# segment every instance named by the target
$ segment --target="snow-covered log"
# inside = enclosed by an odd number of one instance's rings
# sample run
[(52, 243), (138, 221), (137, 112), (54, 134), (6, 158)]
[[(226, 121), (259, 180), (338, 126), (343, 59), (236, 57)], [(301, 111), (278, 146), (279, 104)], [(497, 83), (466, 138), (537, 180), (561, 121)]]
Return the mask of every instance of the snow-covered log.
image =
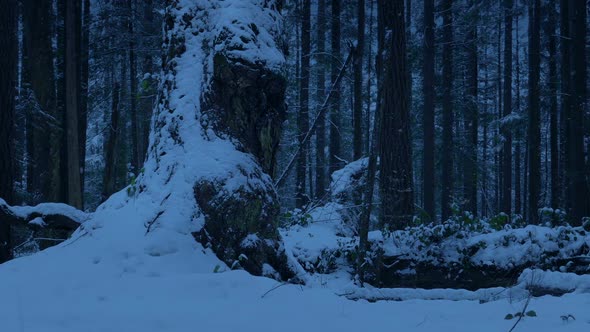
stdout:
[[(371, 231), (368, 236), (371, 252), (365, 264), (367, 281), (375, 287), (396, 288), (402, 287), (419, 288), (458, 288), (472, 290), (482, 288), (513, 286), (522, 272), (529, 268), (534, 268), (550, 271), (574, 273), (580, 275), (590, 275), (590, 222), (582, 227), (561, 226), (553, 227), (527, 225), (501, 225), (492, 220), (451, 219), (441, 224), (420, 225), (393, 232)], [(310, 273), (328, 274), (354, 270), (356, 264), (358, 237), (351, 234), (340, 204), (332, 202), (309, 211), (309, 217), (306, 221), (281, 230), (288, 249), (304, 269)], [(534, 294), (560, 294), (561, 290), (555, 290), (550, 287), (544, 286), (532, 290)]]
[(59, 203), (44, 203), (34, 206), (9, 206), (4, 200), (0, 199), (0, 221), (11, 225), (28, 224), (32, 227), (47, 227), (64, 230), (73, 231), (79, 227), (81, 223), (88, 219), (89, 215), (68, 205)]
[(43, 203), (36, 206), (10, 206), (4, 200), (0, 199), (0, 263), (10, 259), (12, 256), (12, 251), (18, 243), (13, 235), (13, 229), (28, 229), (41, 234), (51, 234), (58, 237), (60, 241), (55, 241), (49, 240), (42, 243), (41, 248), (56, 244), (68, 237), (85, 221), (89, 218), (88, 214), (65, 204), (55, 203)]

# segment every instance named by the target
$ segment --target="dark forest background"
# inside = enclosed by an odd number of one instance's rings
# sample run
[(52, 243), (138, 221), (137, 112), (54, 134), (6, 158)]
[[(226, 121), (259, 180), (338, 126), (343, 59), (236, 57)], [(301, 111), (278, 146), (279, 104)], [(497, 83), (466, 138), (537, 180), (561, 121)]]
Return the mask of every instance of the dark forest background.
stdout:
[[(284, 21), (283, 46), (287, 61), (284, 72), (288, 80), (288, 114), (279, 159), (280, 194), (285, 208), (306, 210), (327, 200), (331, 173), (365, 157), (366, 185), (351, 207), (368, 206), (357, 213), (361, 222), (377, 211), (381, 225), (399, 229), (415, 222), (438, 222), (458, 214), (489, 218), (500, 216), (508, 221), (536, 224), (548, 214), (553, 223), (581, 224), (583, 216), (590, 216), (590, 114), (588, 108), (588, 2), (581, 0), (439, 0), (409, 1), (366, 0), (287, 0), (283, 9)], [(31, 205), (43, 202), (64, 202), (90, 211), (111, 194), (135, 182), (145, 158), (162, 57), (161, 46), (164, 1), (158, 0), (6, 0), (0, 14), (0, 109), (0, 196), (10, 203)], [(293, 158), (293, 170), (280, 177)], [(378, 194), (373, 201), (373, 186)]]

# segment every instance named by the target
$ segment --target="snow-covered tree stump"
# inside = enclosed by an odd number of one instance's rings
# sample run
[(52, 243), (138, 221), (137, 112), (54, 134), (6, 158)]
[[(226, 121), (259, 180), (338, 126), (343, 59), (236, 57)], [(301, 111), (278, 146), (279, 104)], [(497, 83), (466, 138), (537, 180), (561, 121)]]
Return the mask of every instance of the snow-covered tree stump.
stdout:
[[(198, 241), (215, 252), (219, 258), (233, 268), (239, 266), (256, 275), (268, 274), (286, 279), (292, 276), (277, 228), (278, 200), (271, 178), (273, 172), (284, 113), (285, 79), (278, 73), (285, 59), (275, 43), (280, 28), (279, 1), (258, 0), (238, 1), (175, 0), (166, 9), (165, 42), (167, 53), (163, 66), (163, 75), (148, 159), (144, 173), (138, 181), (138, 196), (145, 191), (170, 191), (161, 200), (162, 209), (149, 224), (148, 231), (175, 218), (185, 218), (184, 223), (194, 223), (189, 228)], [(182, 212), (174, 211), (179, 204), (183, 206)]]

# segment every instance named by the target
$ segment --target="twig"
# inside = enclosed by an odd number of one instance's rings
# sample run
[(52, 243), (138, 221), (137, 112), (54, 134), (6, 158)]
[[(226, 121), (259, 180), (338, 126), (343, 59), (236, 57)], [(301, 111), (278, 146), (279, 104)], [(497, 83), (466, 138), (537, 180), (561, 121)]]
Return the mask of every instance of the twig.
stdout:
[(263, 298), (271, 292), (279, 288), (288, 284), (295, 284), (295, 283), (291, 281), (296, 280), (303, 274), (301, 273), (300, 273), (291, 278), (290, 278), (286, 281), (284, 281), (270, 289), (261, 296), (261, 298)]
[(271, 292), (279, 288), (288, 284), (290, 284), (287, 282), (283, 282), (279, 284), (270, 289), (261, 296), (261, 300), (263, 298)]
[(158, 212), (154, 219), (146, 224), (146, 231), (145, 235), (147, 235), (151, 230), (152, 225), (154, 225), (154, 224), (158, 219), (165, 211), (163, 210)]
[(515, 323), (509, 331), (510, 332), (512, 332), (518, 324), (521, 321), (525, 314), (531, 299), (532, 295), (529, 291), (529, 294), (520, 315)]

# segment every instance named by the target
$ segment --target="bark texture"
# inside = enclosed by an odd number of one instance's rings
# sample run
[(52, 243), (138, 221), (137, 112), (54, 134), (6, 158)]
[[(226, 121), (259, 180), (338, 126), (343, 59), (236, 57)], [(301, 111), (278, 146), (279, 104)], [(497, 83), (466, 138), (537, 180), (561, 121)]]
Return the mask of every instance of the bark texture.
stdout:
[(383, 70), (381, 103), (380, 160), (380, 185), (382, 204), (382, 226), (392, 229), (402, 229), (410, 224), (413, 218), (414, 204), (412, 161), (412, 153), (409, 106), (409, 90), (406, 57), (406, 37), (404, 17), (404, 0), (381, 1), (379, 10), (382, 10), (382, 26), (386, 31), (392, 31), (386, 34), (382, 55), (383, 59)]
[[(308, 168), (309, 143), (303, 141), (309, 130), (309, 96), (310, 74), (311, 40), (311, 4), (310, 0), (303, 0), (303, 6), (301, 36), (301, 75), (299, 90), (299, 109), (297, 122), (299, 132), (298, 139), (301, 149), (298, 157), (296, 175), (296, 206), (302, 209), (309, 201), (309, 196), (307, 195), (306, 180), (306, 176), (308, 172)], [(312, 185), (311, 180), (309, 185)]]
[(512, 42), (513, 0), (504, 0), (505, 39), (504, 44), (504, 97), (503, 116), (505, 120), (502, 129), (502, 133), (504, 140), (503, 150), (502, 171), (503, 178), (502, 183), (502, 194), (501, 211), (510, 216), (512, 212), (512, 132), (510, 122), (506, 120), (511, 116), (512, 110)]
[(452, 93), (453, 89), (453, 51), (452, 47), (453, 39), (453, 15), (452, 10), (453, 4), (453, 0), (444, 0), (442, 4), (443, 28), (442, 77), (444, 84), (443, 88), (442, 109), (443, 116), (442, 123), (443, 130), (442, 145), (442, 177), (441, 181), (442, 189), (441, 198), (442, 220), (446, 220), (451, 214), (451, 210), (453, 191), (453, 173), (454, 169), (453, 156), (454, 147), (453, 138), (453, 128), (454, 118)]
[[(316, 62), (319, 64), (315, 66), (317, 69), (317, 92), (316, 94), (318, 106), (324, 102), (326, 91), (325, 87), (326, 83), (326, 67), (327, 63), (325, 54), (326, 42), (325, 36), (326, 32), (326, 0), (317, 0), (317, 43)], [(320, 113), (317, 120), (316, 139), (316, 160), (315, 183), (315, 198), (320, 201), (326, 199), (326, 188), (327, 184), (326, 156), (325, 150), (326, 146), (326, 121), (324, 113)]]
[[(278, 38), (278, 34), (268, 22), (280, 20), (280, 1), (264, 1), (264, 12), (254, 3), (243, 2), (245, 6), (265, 17), (252, 17), (245, 21), (233, 16), (236, 11), (216, 8), (206, 1), (200, 1), (193, 8), (182, 8), (180, 1), (173, 1), (167, 9), (165, 39), (167, 54), (164, 64), (165, 81), (154, 121), (156, 130), (152, 137), (145, 178), (163, 176), (159, 181), (181, 181), (183, 187), (187, 177), (191, 179), (195, 208), (193, 214), (204, 223), (193, 234), (195, 239), (215, 252), (219, 258), (232, 268), (241, 267), (255, 275), (267, 274), (270, 266), (277, 272), (275, 276), (285, 280), (293, 276), (283, 249), (278, 228), (278, 199), (270, 176), (275, 172), (275, 158), (281, 134), (281, 125), (285, 116), (285, 79), (278, 71), (278, 65), (268, 64), (281, 56), (277, 48), (258, 53), (261, 47), (257, 38)], [(200, 168), (196, 159), (211, 157), (201, 152), (208, 149), (216, 156), (211, 162), (219, 168), (211, 170)], [(201, 87), (195, 87), (187, 83), (186, 72), (203, 73)], [(227, 15), (220, 26), (215, 25), (208, 19), (210, 15)], [(185, 194), (176, 198), (178, 189), (174, 188), (166, 198), (186, 200)], [(276, 56), (268, 59), (267, 52), (275, 52)], [(210, 42), (215, 46), (210, 48), (200, 48)], [(235, 36), (236, 31), (246, 31), (242, 36)], [(250, 54), (258, 54), (258, 58), (253, 60)], [(240, 38), (241, 44), (234, 43), (235, 38)], [(185, 169), (181, 176), (177, 173), (181, 168)], [(162, 218), (166, 219), (166, 211), (162, 211)], [(193, 67), (203, 65), (202, 71)], [(243, 49), (249, 49), (251, 53), (243, 53)], [(215, 144), (223, 144), (223, 151)], [(187, 149), (192, 156), (187, 158)], [(143, 184), (140, 179), (140, 193)]]
[(429, 220), (433, 221), (436, 217), (435, 206), (435, 125), (435, 86), (434, 82), (435, 78), (435, 57), (434, 18), (434, 0), (424, 0), (424, 47), (423, 74), (423, 83), (424, 105), (423, 117), (424, 145), (423, 149), (424, 153), (423, 168), (423, 196), (424, 208)]
[[(14, 152), (13, 148), (14, 130), (15, 97), (17, 72), (17, 0), (8, 0), (5, 7), (0, 13), (0, 26), (3, 32), (0, 36), (0, 75), (2, 78), (0, 81), (0, 189), (0, 197), (11, 203), (13, 199), (14, 190), (14, 162), (13, 158)], [(2, 223), (0, 221), (0, 246), (3, 241), (2, 237), (3, 231)], [(0, 260), (2, 255), (0, 248)]]
[(81, 191), (82, 185), (82, 181), (80, 171), (80, 147), (79, 124), (79, 104), (80, 86), (79, 73), (80, 59), (79, 54), (80, 32), (78, 23), (80, 20), (80, 0), (66, 1), (65, 22), (65, 76), (66, 94), (65, 98), (66, 106), (67, 158), (67, 202), (71, 205), (77, 208), (82, 208), (83, 204)]
[(540, 0), (532, 0), (529, 11), (532, 14), (529, 25), (529, 96), (528, 125), (528, 165), (529, 169), (528, 192), (528, 216), (531, 224), (537, 224), (539, 220), (538, 210), (541, 191), (541, 149), (540, 110), (539, 89), (540, 65)]
[[(284, 105), (285, 81), (283, 77), (257, 65), (233, 62), (220, 53), (214, 57), (215, 72), (210, 92), (206, 97), (202, 109), (213, 119), (214, 127), (218, 133), (228, 135), (238, 142), (238, 149), (253, 155), (266, 174), (273, 174), (275, 169), (275, 160), (281, 132), (281, 126), (285, 112)], [(238, 260), (243, 268), (256, 275), (262, 275), (264, 262), (270, 264), (285, 278), (291, 277), (285, 256), (276, 254), (282, 252), (279, 239), (277, 219), (279, 212), (278, 200), (273, 187), (269, 185), (259, 191), (239, 190), (231, 192), (225, 191), (225, 181), (203, 180), (195, 185), (195, 197), (200, 207), (207, 216), (206, 226), (197, 238), (203, 243), (209, 243), (220, 259), (231, 265)], [(251, 234), (256, 234), (260, 240), (245, 244), (244, 240)], [(244, 176), (255, 178), (263, 178), (264, 174), (244, 174)], [(246, 255), (249, 259), (240, 261), (240, 254)], [(270, 196), (270, 200), (265, 199)]]

